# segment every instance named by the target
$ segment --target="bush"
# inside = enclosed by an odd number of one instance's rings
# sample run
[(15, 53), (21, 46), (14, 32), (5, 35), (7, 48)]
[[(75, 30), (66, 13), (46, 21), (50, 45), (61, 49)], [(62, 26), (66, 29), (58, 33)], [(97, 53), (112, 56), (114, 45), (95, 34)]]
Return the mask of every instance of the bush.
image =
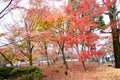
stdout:
[(0, 68), (0, 80), (6, 79), (9, 80), (43, 80), (43, 77), (40, 69), (36, 67), (30, 66), (26, 67), (14, 67)]
[(0, 80), (7, 78), (9, 78), (10, 74), (9, 73), (15, 68), (11, 67), (3, 67), (5, 68), (0, 68)]

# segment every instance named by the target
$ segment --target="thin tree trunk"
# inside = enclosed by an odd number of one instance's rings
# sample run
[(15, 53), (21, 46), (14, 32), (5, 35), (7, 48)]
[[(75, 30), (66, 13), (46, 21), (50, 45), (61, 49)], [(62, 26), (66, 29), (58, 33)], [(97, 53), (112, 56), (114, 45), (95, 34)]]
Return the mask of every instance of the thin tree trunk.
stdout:
[(86, 71), (86, 67), (84, 61), (82, 61), (82, 63), (84, 71)]
[(47, 65), (49, 66), (50, 65), (48, 56), (47, 47), (45, 43), (45, 52), (47, 60)]
[[(83, 60), (82, 63), (84, 71), (86, 71), (86, 69), (85, 62)], [(84, 49), (84, 44), (82, 44), (82, 48), (81, 51), (85, 50)]]
[(32, 60), (32, 54), (30, 52), (29, 57), (29, 62), (30, 64), (28, 65), (32, 66), (33, 65)]
[(64, 52), (64, 48), (62, 47), (61, 49), (63, 57), (63, 62), (65, 65), (67, 70), (68, 70), (68, 66), (65, 56)]
[(30, 37), (28, 37), (27, 44), (28, 56), (29, 54), (28, 59), (29, 57), (29, 65), (32, 66), (33, 65), (32, 62), (32, 49), (33, 49), (31, 45)]
[(65, 55), (64, 50), (64, 43), (66, 42), (62, 41), (64, 42), (60, 44), (58, 41), (58, 44), (61, 51), (63, 60), (63, 64), (65, 65), (67, 70), (69, 69), (68, 66)]
[[(76, 50), (79, 56), (80, 52), (79, 54), (79, 48), (77, 43), (76, 46)], [(79, 59), (78, 61), (80, 61), (80, 56)]]

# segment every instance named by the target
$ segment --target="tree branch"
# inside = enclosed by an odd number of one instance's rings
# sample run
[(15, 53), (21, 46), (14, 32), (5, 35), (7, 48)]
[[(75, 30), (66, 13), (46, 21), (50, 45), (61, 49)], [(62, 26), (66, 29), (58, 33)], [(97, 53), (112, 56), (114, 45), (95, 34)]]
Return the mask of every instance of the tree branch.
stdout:
[[(0, 12), (0, 15), (10, 6), (13, 0), (10, 0), (10, 1), (6, 7)], [(0, 16), (0, 19), (5, 15), (4, 13), (1, 18)]]
[(118, 15), (120, 12), (120, 11), (117, 11), (116, 15)]
[(110, 15), (110, 13), (106, 13), (108, 12), (104, 13), (106, 15)]
[(1, 56), (8, 62), (12, 65), (10, 66), (13, 66), (12, 60), (11, 62), (2, 52), (0, 52)]
[(5, 15), (9, 13), (9, 11), (0, 16), (0, 19), (4, 17)]
[(113, 32), (106, 32), (101, 30), (100, 33), (110, 33), (111, 34)]
[(24, 56), (29, 57), (29, 55), (24, 52), (23, 51), (19, 49), (19, 50)]
[(11, 42), (7, 44), (1, 45), (0, 47), (3, 47), (8, 45), (17, 43), (23, 41), (24, 39), (14, 42)]

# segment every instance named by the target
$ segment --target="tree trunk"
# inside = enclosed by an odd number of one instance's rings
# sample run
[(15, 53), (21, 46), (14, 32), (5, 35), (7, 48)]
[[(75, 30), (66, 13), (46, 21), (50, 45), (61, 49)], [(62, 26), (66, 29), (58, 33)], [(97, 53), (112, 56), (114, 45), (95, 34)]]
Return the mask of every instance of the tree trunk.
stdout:
[(29, 56), (29, 65), (32, 66), (33, 65), (32, 62), (32, 53), (30, 53)]
[(28, 55), (30, 56), (28, 56), (29, 60), (29, 65), (32, 66), (33, 65), (32, 62), (32, 51), (33, 47), (31, 45), (30, 37), (28, 37), (27, 44)]
[[(77, 43), (76, 45), (76, 49), (78, 56), (80, 54), (79, 51), (79, 47)], [(80, 61), (80, 55), (78, 58), (78, 61)], [(82, 46), (83, 48), (83, 45)]]
[(112, 33), (113, 39), (113, 47), (114, 51), (115, 63), (115, 68), (120, 68), (120, 43), (119, 36), (120, 38), (119, 33), (120, 32), (113, 29), (112, 31), (114, 32)]
[(82, 61), (82, 63), (84, 71), (86, 71), (86, 67), (84, 61)]
[(64, 48), (61, 48), (63, 58), (63, 62), (66, 67), (67, 71), (68, 70), (68, 66), (65, 56), (64, 52)]
[[(82, 65), (85, 72), (86, 70), (86, 68), (85, 63), (86, 62), (82, 61)], [(82, 48), (81, 51), (83, 51), (85, 49), (84, 44), (82, 44)], [(81, 58), (82, 58), (82, 57), (81, 56)]]
[(47, 65), (49, 66), (50, 65), (48, 56), (47, 47), (45, 43), (45, 52), (47, 60)]
[(114, 52), (115, 64), (115, 68), (120, 68), (120, 41), (119, 36), (120, 38), (119, 34), (120, 36), (120, 30), (118, 25), (117, 24), (116, 16), (117, 18), (118, 14), (116, 14), (116, 9), (117, 11), (116, 6), (115, 4), (111, 7), (110, 12), (112, 13), (109, 13), (110, 23), (116, 22), (114, 23), (116, 24), (111, 26), (112, 30), (112, 34), (113, 46)]

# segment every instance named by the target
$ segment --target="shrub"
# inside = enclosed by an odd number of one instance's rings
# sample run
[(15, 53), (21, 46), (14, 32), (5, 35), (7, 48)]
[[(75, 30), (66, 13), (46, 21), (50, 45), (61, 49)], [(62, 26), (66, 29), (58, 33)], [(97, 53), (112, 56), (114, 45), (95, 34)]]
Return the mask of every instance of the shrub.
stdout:
[(3, 67), (5, 68), (0, 68), (0, 80), (7, 78), (9, 78), (10, 74), (9, 73), (15, 68), (11, 67)]
[(38, 67), (29, 66), (27, 67), (14, 67), (0, 68), (0, 80), (6, 79), (11, 80), (43, 80), (43, 77), (41, 71)]

